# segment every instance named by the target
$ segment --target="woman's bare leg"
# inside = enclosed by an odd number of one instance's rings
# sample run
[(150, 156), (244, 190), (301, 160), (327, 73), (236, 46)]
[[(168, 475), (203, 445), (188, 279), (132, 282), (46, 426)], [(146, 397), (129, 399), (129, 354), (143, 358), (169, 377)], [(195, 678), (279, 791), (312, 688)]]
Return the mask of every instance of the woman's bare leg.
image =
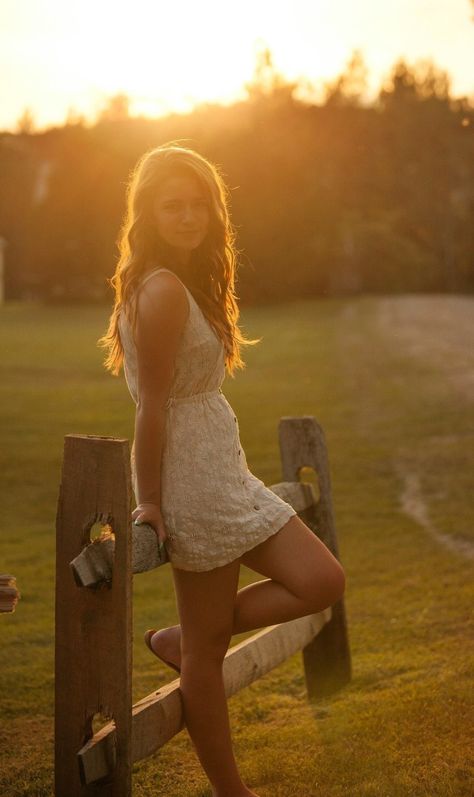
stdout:
[[(344, 571), (335, 557), (299, 517), (294, 516), (276, 533), (243, 555), (241, 559), (242, 563), (268, 578), (248, 585), (236, 592), (232, 625), (232, 635), (283, 622), (320, 611), (337, 602), (344, 592), (345, 582)], [(160, 630), (153, 638), (153, 647), (161, 655), (180, 666), (180, 625)]]
[(345, 587), (345, 575), (342, 566), (325, 545), (298, 516), (294, 516), (275, 534), (240, 557), (242, 564), (269, 578), (248, 585), (237, 592), (234, 613), (234, 633), (239, 633), (294, 619), (320, 611), (335, 604), (343, 595)]
[(215, 797), (251, 797), (254, 793), (247, 788), (240, 777), (233, 753), (227, 703), (223, 682), (222, 665), (232, 634), (234, 607), (240, 567), (240, 561), (236, 560), (226, 565), (207, 572), (191, 572), (173, 568), (177, 604), (181, 623), (181, 665), (180, 688), (183, 700), (186, 725), (200, 761), (213, 787)]

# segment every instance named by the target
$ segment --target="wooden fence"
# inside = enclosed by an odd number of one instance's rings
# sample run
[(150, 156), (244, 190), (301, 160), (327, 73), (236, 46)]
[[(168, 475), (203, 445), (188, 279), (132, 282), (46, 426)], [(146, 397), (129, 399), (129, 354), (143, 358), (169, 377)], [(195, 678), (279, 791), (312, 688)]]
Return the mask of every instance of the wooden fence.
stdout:
[[(128, 439), (66, 434), (56, 523), (55, 686), (55, 797), (95, 795), (102, 797), (131, 797), (133, 763), (153, 754), (184, 727), (183, 710), (179, 678), (147, 696), (132, 706), (132, 582), (133, 572), (131, 512), (133, 508), (130, 465), (130, 448)], [(330, 694), (351, 680), (351, 665), (343, 598), (338, 603), (322, 612), (266, 628), (229, 649), (222, 665), (227, 697), (232, 695), (302, 649), (308, 699), (312, 701)], [(269, 488), (291, 504), (307, 525), (321, 538), (338, 559), (339, 555), (333, 515), (328, 457), (323, 430), (313, 416), (283, 417), (278, 424), (283, 481)], [(70, 564), (91, 543), (90, 530), (98, 523), (114, 531), (113, 576), (86, 588), (79, 584)], [(299, 482), (301, 467), (313, 468), (317, 477), (319, 496), (310, 482)], [(111, 719), (98, 732), (92, 732), (95, 715)]]

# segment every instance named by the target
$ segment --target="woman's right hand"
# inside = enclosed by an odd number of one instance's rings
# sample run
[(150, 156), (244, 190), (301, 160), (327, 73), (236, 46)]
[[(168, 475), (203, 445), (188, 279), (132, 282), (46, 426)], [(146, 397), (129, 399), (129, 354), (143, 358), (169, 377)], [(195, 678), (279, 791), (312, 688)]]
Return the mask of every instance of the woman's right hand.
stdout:
[(167, 532), (159, 505), (149, 502), (140, 502), (132, 513), (132, 520), (138, 524), (141, 523), (147, 523), (153, 527), (157, 535), (159, 542), (164, 542), (167, 538)]

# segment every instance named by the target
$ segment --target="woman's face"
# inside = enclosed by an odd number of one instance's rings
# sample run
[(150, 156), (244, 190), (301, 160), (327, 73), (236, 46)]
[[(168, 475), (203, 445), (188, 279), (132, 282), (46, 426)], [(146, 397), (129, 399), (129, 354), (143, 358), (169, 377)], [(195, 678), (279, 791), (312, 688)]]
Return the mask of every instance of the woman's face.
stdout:
[(186, 174), (179, 174), (167, 178), (162, 182), (157, 192), (154, 204), (154, 213), (158, 232), (165, 242), (176, 250), (178, 256), (182, 262), (188, 262), (192, 251), (202, 243), (208, 232), (210, 216), (209, 202), (196, 177)]

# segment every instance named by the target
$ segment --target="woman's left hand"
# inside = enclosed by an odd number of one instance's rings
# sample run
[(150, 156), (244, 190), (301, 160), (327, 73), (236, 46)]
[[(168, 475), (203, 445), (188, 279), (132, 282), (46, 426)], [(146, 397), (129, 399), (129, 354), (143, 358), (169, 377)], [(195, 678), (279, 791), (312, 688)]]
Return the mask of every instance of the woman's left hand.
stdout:
[(137, 522), (137, 526), (141, 523), (147, 523), (153, 527), (160, 543), (164, 543), (168, 536), (167, 531), (161, 511), (160, 507), (156, 504), (149, 502), (142, 502), (132, 511), (132, 520)]

